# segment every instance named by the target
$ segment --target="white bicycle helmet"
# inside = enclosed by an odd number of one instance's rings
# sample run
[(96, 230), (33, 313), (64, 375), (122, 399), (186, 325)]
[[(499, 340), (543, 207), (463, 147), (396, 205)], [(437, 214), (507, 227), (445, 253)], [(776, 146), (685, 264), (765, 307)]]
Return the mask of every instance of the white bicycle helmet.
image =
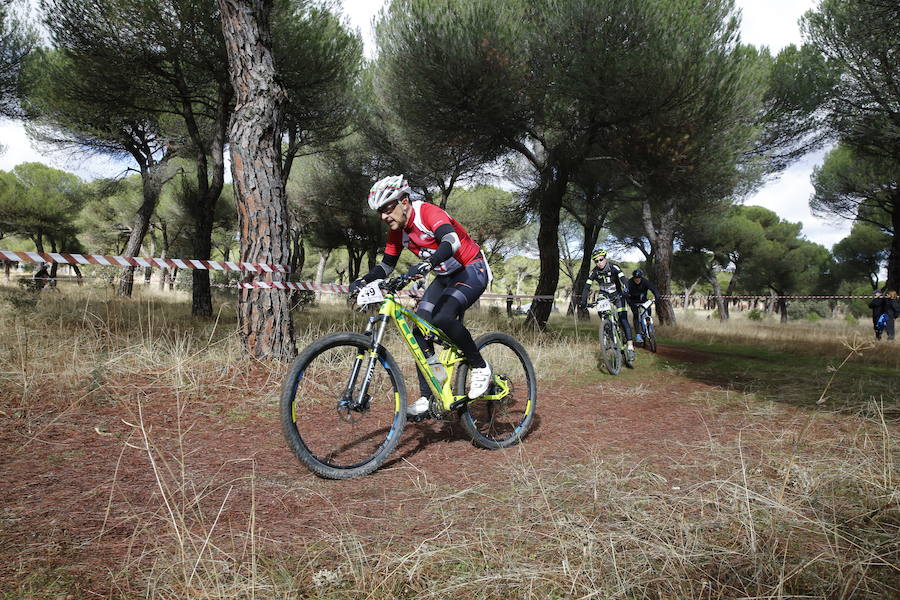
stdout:
[(371, 210), (376, 211), (386, 204), (411, 192), (411, 189), (402, 175), (385, 177), (374, 184), (371, 189), (368, 196), (368, 203)]

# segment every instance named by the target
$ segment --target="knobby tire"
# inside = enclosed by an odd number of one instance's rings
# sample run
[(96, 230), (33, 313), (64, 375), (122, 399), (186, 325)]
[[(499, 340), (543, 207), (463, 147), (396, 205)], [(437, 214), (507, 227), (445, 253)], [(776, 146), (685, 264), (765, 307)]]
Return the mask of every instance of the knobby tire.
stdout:
[(301, 462), (316, 475), (331, 479), (345, 479), (369, 474), (381, 466), (398, 444), (406, 422), (406, 391), (397, 363), (385, 348), (379, 348), (369, 389), (370, 398), (366, 406), (351, 410), (347, 408), (345, 392), (356, 357), (363, 356), (363, 362), (351, 398), (356, 398), (369, 361), (370, 338), (356, 333), (337, 333), (318, 340), (306, 348), (293, 362), (285, 378), (281, 393), (280, 406), (283, 431), (290, 448)]
[[(460, 410), (460, 421), (475, 445), (488, 449), (502, 449), (518, 443), (530, 429), (535, 415), (537, 400), (537, 384), (533, 365), (524, 347), (509, 335), (495, 332), (483, 335), (475, 341), (486, 361), (491, 365), (494, 376), (504, 377), (511, 387), (511, 394), (499, 400), (474, 399)], [(455, 381), (456, 394), (466, 394), (468, 367), (464, 362), (458, 370)], [(488, 395), (493, 392), (489, 388)]]
[(610, 375), (616, 375), (620, 372), (622, 364), (622, 352), (617, 341), (614, 329), (614, 325), (609, 318), (604, 318), (600, 328), (600, 344), (602, 361)]

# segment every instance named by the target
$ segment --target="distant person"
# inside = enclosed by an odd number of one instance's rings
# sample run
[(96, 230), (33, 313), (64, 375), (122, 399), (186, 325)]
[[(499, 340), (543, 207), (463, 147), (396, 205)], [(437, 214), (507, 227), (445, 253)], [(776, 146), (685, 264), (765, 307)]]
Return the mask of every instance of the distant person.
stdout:
[(38, 291), (42, 290), (46, 286), (50, 279), (50, 274), (48, 270), (49, 264), (47, 263), (42, 263), (37, 271), (32, 275), (33, 285), (34, 289)]
[(880, 290), (876, 290), (873, 298), (868, 305), (872, 310), (873, 325), (875, 330), (876, 339), (881, 340), (883, 331), (887, 333), (887, 339), (892, 342), (895, 338), (895, 326), (894, 321), (900, 313), (900, 302), (896, 290), (890, 290), (885, 294)]
[(629, 281), (619, 266), (609, 261), (607, 255), (607, 251), (603, 249), (595, 249), (591, 256), (595, 266), (590, 273), (586, 282), (579, 301), (579, 308), (584, 309), (591, 291), (592, 283), (598, 283), (599, 292), (608, 298), (613, 304), (626, 340), (626, 355), (629, 360), (634, 360), (635, 355), (632, 331), (627, 316), (626, 297)]
[(508, 318), (513, 318), (513, 312), (514, 296), (512, 288), (508, 287), (507, 289), (506, 304), (506, 310)]
[[(644, 275), (642, 269), (637, 269), (633, 272), (633, 276), (628, 280), (627, 299), (633, 314), (633, 318), (635, 337), (636, 342), (642, 342), (641, 328), (639, 320), (640, 310), (640, 305), (648, 299), (647, 293), (652, 291), (654, 303), (659, 296), (659, 293), (653, 284)], [(647, 309), (648, 313), (652, 313), (652, 307)]]
[(900, 314), (900, 299), (898, 299), (898, 292), (895, 290), (889, 290), (884, 301), (884, 313), (887, 317), (885, 327), (888, 341), (893, 341), (895, 338), (895, 320)]

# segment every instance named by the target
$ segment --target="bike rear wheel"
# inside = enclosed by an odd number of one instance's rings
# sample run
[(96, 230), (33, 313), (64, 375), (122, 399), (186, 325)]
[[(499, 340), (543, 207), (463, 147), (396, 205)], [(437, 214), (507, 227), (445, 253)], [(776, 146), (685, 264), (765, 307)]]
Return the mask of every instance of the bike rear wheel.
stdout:
[[(469, 402), (460, 411), (460, 421), (475, 444), (485, 449), (501, 449), (516, 444), (525, 436), (531, 425), (535, 414), (537, 398), (537, 385), (533, 366), (525, 348), (515, 339), (503, 333), (488, 333), (475, 340), (482, 355), (491, 367), (495, 381), (488, 390), (486, 397), (498, 393), (498, 379), (509, 388), (509, 394), (498, 400), (476, 399)], [(457, 395), (466, 394), (468, 366), (463, 362), (457, 373), (455, 386)]]
[[(406, 420), (406, 390), (396, 361), (384, 348), (380, 348), (375, 358), (369, 386), (363, 402), (358, 404), (359, 393), (370, 359), (370, 338), (356, 333), (340, 333), (328, 336), (310, 345), (295, 359), (283, 383), (280, 403), (283, 431), (290, 447), (299, 460), (315, 474), (329, 479), (346, 479), (371, 473), (383, 464), (399, 442)], [(353, 388), (348, 390), (349, 381), (354, 370), (356, 374)]]
[(600, 329), (600, 345), (602, 361), (611, 375), (616, 375), (620, 372), (622, 364), (622, 350), (620, 349), (614, 329), (614, 325), (610, 320), (605, 318), (601, 324)]

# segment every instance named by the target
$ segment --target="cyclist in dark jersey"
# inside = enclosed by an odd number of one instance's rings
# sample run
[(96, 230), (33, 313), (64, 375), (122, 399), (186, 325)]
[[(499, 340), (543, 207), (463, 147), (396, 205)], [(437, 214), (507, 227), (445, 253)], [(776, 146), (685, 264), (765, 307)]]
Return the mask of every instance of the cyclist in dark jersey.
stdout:
[(625, 305), (625, 297), (628, 287), (628, 281), (620, 267), (608, 261), (606, 250), (598, 249), (591, 254), (596, 266), (589, 275), (581, 296), (580, 306), (585, 306), (593, 283), (597, 283), (600, 291), (605, 294), (616, 307), (618, 319), (625, 336), (627, 344), (626, 350), (629, 360), (634, 360), (634, 349), (632, 332)]
[[(632, 278), (628, 280), (627, 293), (627, 299), (633, 314), (634, 329), (636, 341), (641, 342), (641, 329), (639, 321), (640, 308), (639, 305), (647, 300), (647, 295), (648, 291), (653, 293), (654, 301), (659, 297), (659, 293), (655, 287), (644, 275), (642, 270), (638, 269), (633, 272)], [(648, 308), (648, 313), (653, 309)]]
[[(470, 333), (461, 321), (462, 313), (477, 300), (485, 290), (490, 278), (490, 270), (481, 250), (459, 223), (438, 206), (423, 201), (411, 190), (403, 175), (383, 178), (373, 185), (368, 198), (369, 205), (390, 228), (382, 261), (367, 274), (352, 283), (349, 290), (353, 293), (367, 283), (388, 277), (393, 271), (405, 246), (422, 261), (410, 267), (406, 275), (418, 280), (432, 270), (436, 276), (422, 296), (415, 313), (444, 332), (462, 351), (471, 369), (469, 397), (474, 399), (486, 393), (492, 374), (491, 369), (480, 353)], [(431, 392), (420, 373), (419, 380), (422, 397), (408, 406), (408, 413), (417, 415), (428, 411)], [(426, 357), (434, 352), (433, 344), (422, 337), (417, 328), (413, 332)]]

